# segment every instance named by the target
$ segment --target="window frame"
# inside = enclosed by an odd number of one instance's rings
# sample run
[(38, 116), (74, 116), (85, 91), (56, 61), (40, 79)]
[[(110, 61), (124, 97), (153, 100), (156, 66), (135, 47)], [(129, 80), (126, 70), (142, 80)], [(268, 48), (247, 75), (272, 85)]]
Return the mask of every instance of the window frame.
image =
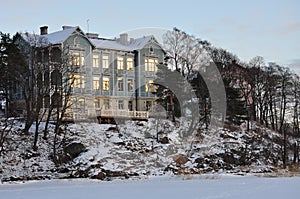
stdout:
[(102, 56), (102, 69), (109, 69), (109, 55), (105, 54), (103, 55)]
[(145, 88), (145, 92), (150, 93), (156, 92), (156, 89), (154, 84), (154, 80), (148, 79), (146, 81)]
[(118, 91), (124, 91), (124, 78), (122, 77), (118, 77), (117, 80), (118, 87)]
[(127, 91), (130, 92), (134, 92), (134, 80), (132, 79), (127, 79)]
[(118, 56), (117, 59), (117, 70), (124, 70), (124, 57)]
[(109, 76), (106, 76), (102, 77), (102, 87), (103, 91), (109, 91), (110, 89), (110, 77)]
[(103, 99), (103, 106), (104, 110), (109, 110), (110, 108), (110, 100), (108, 99)]
[(100, 90), (101, 87), (100, 82), (100, 77), (98, 76), (93, 76), (93, 90)]
[(100, 64), (99, 63), (99, 55), (97, 54), (93, 54), (92, 60), (93, 64), (94, 69), (95, 68), (99, 68)]
[(148, 72), (157, 72), (158, 59), (156, 58), (152, 58), (146, 57), (145, 60), (145, 71)]
[(132, 57), (128, 57), (126, 61), (126, 66), (127, 64), (126, 69), (129, 71), (133, 71), (134, 65), (134, 59)]
[(70, 77), (70, 84), (72, 85), (69, 85), (73, 88), (78, 88), (76, 89), (85, 88), (85, 77), (84, 75), (76, 74), (71, 74)]
[(124, 100), (118, 100), (118, 109), (120, 110), (124, 110)]

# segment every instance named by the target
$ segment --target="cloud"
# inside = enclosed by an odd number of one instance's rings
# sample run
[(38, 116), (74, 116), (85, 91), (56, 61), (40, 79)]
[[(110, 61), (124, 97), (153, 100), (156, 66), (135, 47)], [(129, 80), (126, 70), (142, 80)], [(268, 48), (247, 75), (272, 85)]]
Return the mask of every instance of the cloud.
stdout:
[(300, 22), (298, 21), (287, 21), (286, 23), (279, 28), (275, 29), (274, 32), (281, 35), (287, 35), (291, 33), (300, 32)]
[(288, 23), (287, 21), (287, 26), (289, 30), (294, 31), (300, 31), (300, 22), (296, 21), (289, 21)]

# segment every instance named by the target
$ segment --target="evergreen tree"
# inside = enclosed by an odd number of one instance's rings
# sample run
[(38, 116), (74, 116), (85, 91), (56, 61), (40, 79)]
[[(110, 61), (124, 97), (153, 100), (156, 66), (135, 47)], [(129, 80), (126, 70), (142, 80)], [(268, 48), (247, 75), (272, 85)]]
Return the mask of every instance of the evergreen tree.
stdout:
[(226, 92), (227, 100), (227, 113), (226, 111), (228, 121), (234, 124), (241, 124), (241, 123), (245, 118), (246, 120), (246, 112), (245, 101), (241, 96), (239, 88), (235, 87), (231, 80), (226, 78), (223, 78), (224, 83)]

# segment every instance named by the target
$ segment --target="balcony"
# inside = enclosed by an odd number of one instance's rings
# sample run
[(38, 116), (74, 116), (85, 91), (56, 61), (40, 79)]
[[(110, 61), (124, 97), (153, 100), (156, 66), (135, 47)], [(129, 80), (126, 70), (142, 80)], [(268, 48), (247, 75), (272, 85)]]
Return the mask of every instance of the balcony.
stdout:
[(146, 120), (149, 118), (149, 114), (148, 111), (136, 111), (122, 110), (104, 109), (105, 110), (96, 109), (96, 114), (98, 117), (107, 118), (112, 118), (131, 119), (142, 120)]

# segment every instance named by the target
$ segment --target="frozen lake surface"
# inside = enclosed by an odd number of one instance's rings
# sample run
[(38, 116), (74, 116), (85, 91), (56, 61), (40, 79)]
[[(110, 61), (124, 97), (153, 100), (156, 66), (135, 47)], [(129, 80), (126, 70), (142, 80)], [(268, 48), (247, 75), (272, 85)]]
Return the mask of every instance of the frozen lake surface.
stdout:
[(264, 198), (279, 199), (287, 198), (291, 199), (300, 197), (300, 177), (284, 178), (266, 178), (250, 176), (245, 177), (235, 176), (202, 176), (192, 179), (184, 179), (184, 177), (155, 177), (150, 179), (140, 180), (119, 180), (107, 182), (84, 179), (61, 180), (35, 181), (23, 183), (4, 184), (0, 185), (0, 198), (3, 199), (88, 199), (109, 199), (113, 198), (130, 199), (136, 198), (141, 199), (165, 198), (176, 199), (224, 198), (228, 199), (239, 198)]

